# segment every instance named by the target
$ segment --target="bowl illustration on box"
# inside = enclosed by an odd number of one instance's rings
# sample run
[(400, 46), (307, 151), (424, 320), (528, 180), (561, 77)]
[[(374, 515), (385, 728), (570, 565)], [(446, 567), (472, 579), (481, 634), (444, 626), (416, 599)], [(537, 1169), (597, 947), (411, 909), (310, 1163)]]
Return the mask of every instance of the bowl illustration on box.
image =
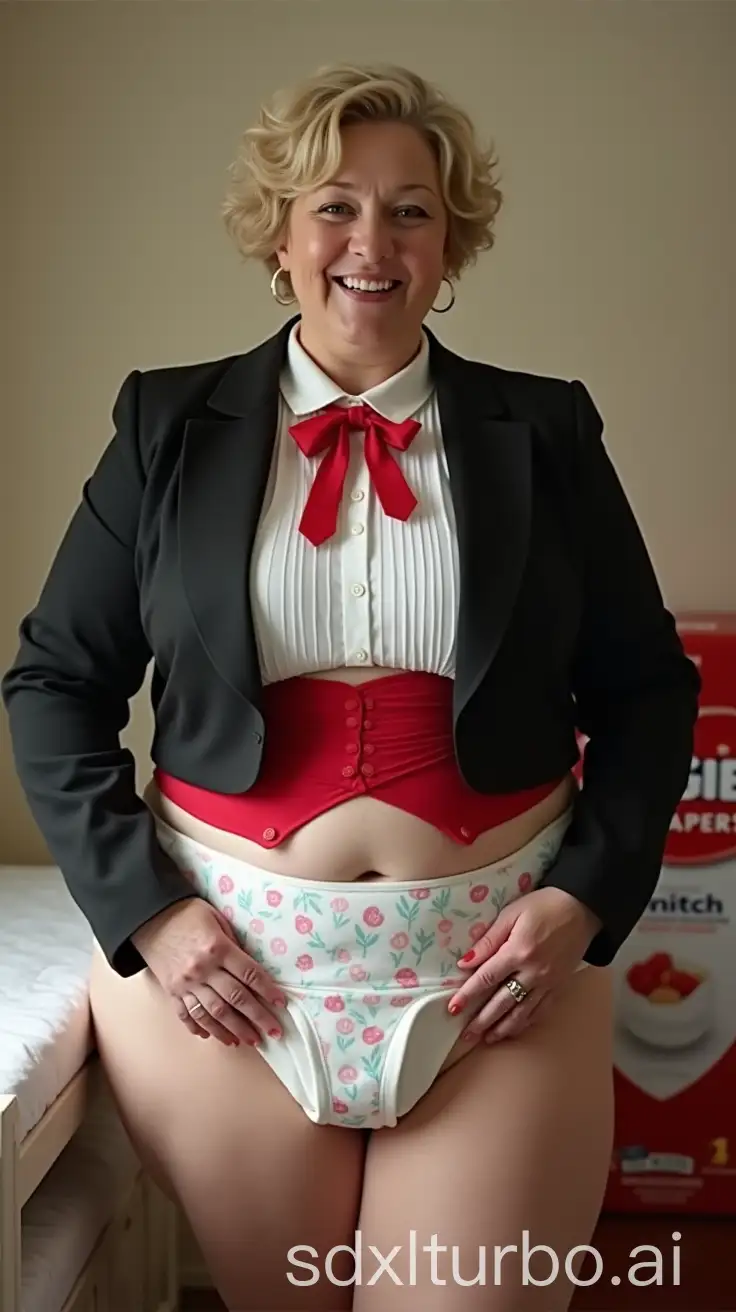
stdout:
[(714, 1015), (712, 978), (708, 972), (694, 963), (660, 951), (632, 964), (625, 973), (620, 990), (620, 1019), (625, 1028), (638, 1039), (654, 1047), (669, 1049), (687, 1046), (702, 1038), (710, 1029)]

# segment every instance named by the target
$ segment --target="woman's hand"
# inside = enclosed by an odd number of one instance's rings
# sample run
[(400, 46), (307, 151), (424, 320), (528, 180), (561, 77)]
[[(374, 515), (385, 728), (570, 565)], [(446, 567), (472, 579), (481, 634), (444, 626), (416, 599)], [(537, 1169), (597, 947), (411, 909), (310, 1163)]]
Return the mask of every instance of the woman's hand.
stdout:
[[(482, 1035), (487, 1043), (518, 1035), (547, 1008), (554, 990), (574, 973), (592, 939), (601, 927), (599, 919), (573, 896), (560, 889), (546, 887), (533, 890), (509, 903), (467, 954), (459, 960), (458, 966), (472, 971), (470, 977), (451, 998), (448, 1008), (453, 1014), (477, 1005), (481, 999), (489, 999), (468, 1024), (463, 1036), (475, 1041)], [(506, 985), (506, 981), (516, 981), (526, 995), (520, 1002)]]
[(141, 926), (132, 937), (134, 944), (162, 987), (173, 999), (178, 1016), (193, 1034), (206, 1038), (212, 1035), (228, 1046), (242, 1041), (252, 1045), (258, 1043), (264, 1033), (279, 1038), (282, 1028), (263, 1003), (284, 1007), (286, 999), (262, 967), (241, 948), (231, 924), (219, 910), (203, 899), (192, 897), (176, 903)]

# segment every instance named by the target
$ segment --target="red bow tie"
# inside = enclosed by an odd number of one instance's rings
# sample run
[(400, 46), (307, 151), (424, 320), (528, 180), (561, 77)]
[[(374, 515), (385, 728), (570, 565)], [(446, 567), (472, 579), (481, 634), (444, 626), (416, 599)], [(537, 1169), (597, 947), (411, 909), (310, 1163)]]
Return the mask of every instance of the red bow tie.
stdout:
[(364, 448), (366, 461), (377, 495), (386, 514), (405, 521), (418, 502), (387, 447), (405, 451), (422, 425), (413, 419), (398, 423), (384, 419), (366, 404), (348, 408), (332, 405), (314, 416), (290, 427), (288, 431), (308, 458), (326, 451), (316, 474), (299, 527), (301, 532), (316, 546), (330, 537), (335, 531), (350, 454), (350, 430), (361, 429), (365, 432)]

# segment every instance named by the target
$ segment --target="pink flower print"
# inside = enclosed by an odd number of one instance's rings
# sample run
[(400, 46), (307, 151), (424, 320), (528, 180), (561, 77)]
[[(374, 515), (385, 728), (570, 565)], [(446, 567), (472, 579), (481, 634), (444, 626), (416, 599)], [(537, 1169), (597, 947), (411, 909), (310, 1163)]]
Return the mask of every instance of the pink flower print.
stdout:
[(302, 915), (297, 915), (295, 919), (295, 927), (297, 932), (303, 935), (309, 934), (313, 928), (313, 922), (309, 917)]
[(391, 1006), (398, 1008), (400, 1008), (410, 1004), (413, 1000), (410, 995), (396, 995), (391, 1000)]
[(339, 914), (347, 912), (349, 908), (349, 904), (346, 898), (342, 897), (336, 897), (331, 900), (329, 905), (334, 912)]
[(283, 938), (277, 937), (270, 940), (270, 950), (276, 955), (283, 955), (287, 953), (288, 949), (286, 941)]
[(471, 926), (469, 932), (471, 942), (475, 943), (481, 938), (486, 931), (487, 927), (484, 923), (478, 923)]
[(282, 894), (276, 890), (267, 890), (266, 899), (269, 906), (274, 907), (278, 907), (282, 900)]
[(336, 1028), (338, 1033), (346, 1035), (352, 1033), (354, 1029), (354, 1025), (353, 1021), (346, 1017), (341, 1017), (336, 1024)]
[(222, 909), (222, 913), (225, 917), (227, 919), (232, 922), (234, 919), (234, 910), (232, 906), (226, 906)]
[(314, 965), (313, 958), (308, 954), (302, 954), (296, 958), (296, 966), (300, 971), (305, 972), (313, 969)]
[(390, 937), (390, 944), (394, 949), (401, 950), (408, 946), (409, 942), (409, 937), (407, 933), (403, 932), (397, 932)]
[(424, 900), (430, 896), (430, 888), (419, 888), (417, 889), (411, 890), (410, 895), (415, 901)]
[(339, 995), (330, 995), (324, 999), (324, 1006), (328, 1011), (335, 1012), (343, 1011), (345, 1008), (345, 1003), (343, 998)]
[(384, 1037), (384, 1031), (376, 1026), (371, 1026), (363, 1029), (363, 1041), (368, 1045), (374, 1045), (381, 1042)]
[(358, 1078), (358, 1071), (354, 1066), (347, 1064), (339, 1068), (337, 1074), (340, 1081), (345, 1084), (352, 1084), (356, 1082)]
[(453, 928), (453, 922), (449, 919), (443, 919), (438, 922), (437, 928), (439, 933), (446, 935), (450, 934)]
[(250, 921), (248, 928), (249, 932), (258, 935), (262, 934), (264, 931), (264, 922), (257, 918), (255, 918)]
[(371, 994), (365, 994), (362, 999), (362, 1003), (367, 1006), (379, 1006), (381, 1000), (379, 995)]
[(338, 950), (337, 955), (337, 959), (342, 963), (348, 963), (351, 959), (351, 953), (346, 949), (343, 948)]
[(488, 896), (489, 890), (488, 886), (479, 884), (471, 888), (470, 893), (470, 900), (475, 903), (481, 902)]
[(363, 914), (363, 919), (364, 923), (371, 927), (379, 927), (383, 922), (385, 918), (377, 906), (371, 906), (366, 908)]
[(332, 1110), (337, 1114), (347, 1114), (349, 1110), (348, 1106), (344, 1101), (337, 1098), (332, 1098)]
[(361, 982), (368, 978), (367, 972), (360, 966), (355, 965), (350, 967), (349, 972), (350, 978), (356, 982)]
[(520, 875), (518, 881), (518, 887), (521, 892), (524, 893), (528, 892), (532, 886), (532, 877), (530, 873), (526, 872)]
[(218, 888), (221, 893), (226, 895), (232, 893), (234, 889), (234, 883), (231, 877), (223, 873), (218, 880)]
[(407, 966), (396, 971), (394, 977), (398, 984), (403, 988), (417, 987), (419, 983), (418, 977), (414, 971)]

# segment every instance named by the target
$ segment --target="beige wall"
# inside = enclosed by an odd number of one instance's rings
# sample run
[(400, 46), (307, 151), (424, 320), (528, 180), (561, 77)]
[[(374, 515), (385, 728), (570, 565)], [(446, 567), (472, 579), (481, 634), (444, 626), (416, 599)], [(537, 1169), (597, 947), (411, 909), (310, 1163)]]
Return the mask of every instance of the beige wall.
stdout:
[[(268, 3), (61, 3), (0, 5), (4, 145), (3, 284), (0, 661), (4, 670), (14, 655), (18, 619), (33, 601), (87, 474), (109, 436), (111, 400), (128, 370), (245, 350), (282, 321), (259, 269), (242, 270), (216, 215), (237, 134), (271, 88), (333, 58), (388, 58), (410, 64), (460, 97), (501, 153), (507, 198), (495, 249), (460, 286), (455, 309), (431, 324), (452, 347), (511, 367), (584, 378), (605, 415), (609, 445), (642, 524), (672, 606), (735, 607), (736, 398), (733, 379), (734, 255), (736, 96), (736, 6), (704, 0), (612, 3), (395, 0), (390, 5), (272, 0)], [(2, 720), (0, 861), (42, 860), (44, 851), (13, 778), (4, 716)], [(139, 698), (129, 739), (146, 768), (149, 715)]]

